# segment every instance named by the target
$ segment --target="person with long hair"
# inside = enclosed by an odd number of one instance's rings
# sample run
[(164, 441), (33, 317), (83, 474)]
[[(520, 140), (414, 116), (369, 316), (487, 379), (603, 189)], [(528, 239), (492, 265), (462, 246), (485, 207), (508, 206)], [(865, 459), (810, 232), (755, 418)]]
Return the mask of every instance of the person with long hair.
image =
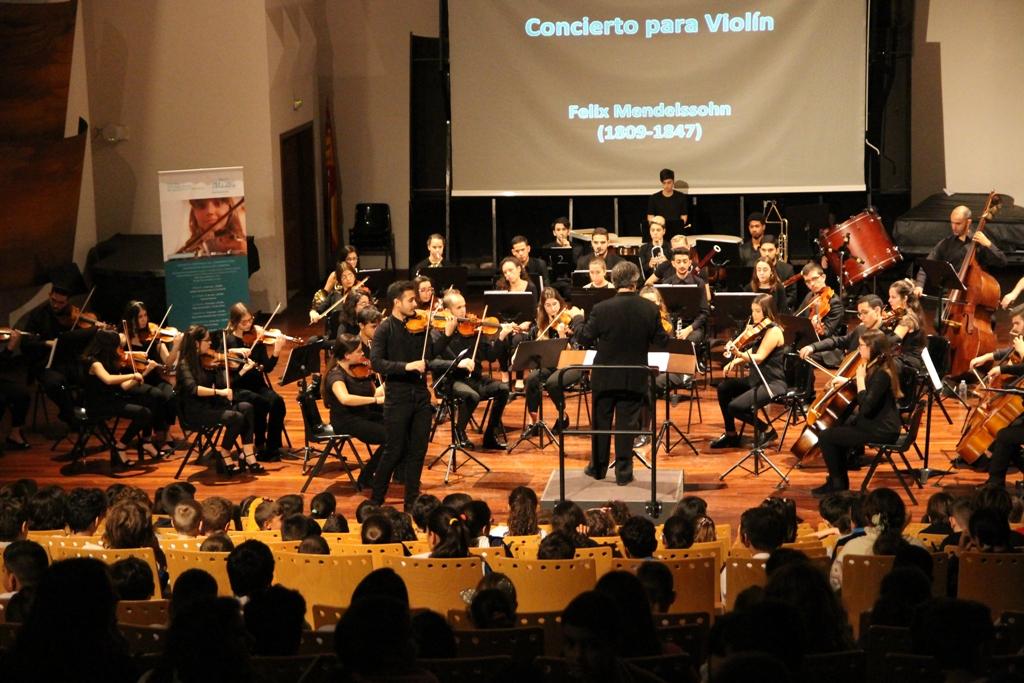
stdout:
[[(568, 418), (564, 414), (565, 404), (564, 389), (576, 385), (582, 377), (582, 371), (575, 369), (566, 370), (563, 374), (562, 386), (559, 385), (557, 368), (538, 368), (530, 371), (524, 382), (526, 398), (526, 408), (531, 420), (530, 431), (538, 421), (540, 405), (543, 398), (542, 390), (546, 391), (558, 410), (553, 431), (557, 432), (568, 426)], [(546, 286), (541, 295), (541, 300), (537, 307), (537, 316), (528, 338), (535, 340), (572, 337), (583, 326), (583, 314), (580, 309), (568, 306), (557, 290)]]
[[(671, 321), (671, 317), (660, 291), (654, 285), (646, 285), (639, 292), (641, 297), (658, 305), (662, 327), (669, 336), (674, 334)], [(655, 380), (656, 387), (659, 395), (665, 395), (667, 384), (674, 389), (685, 386), (688, 378), (687, 374), (671, 372), (667, 374), (667, 381), (665, 373), (659, 373)], [(638, 437), (638, 443), (645, 443), (647, 436)]]
[(778, 438), (773, 426), (757, 417), (758, 410), (770, 402), (771, 396), (785, 393), (786, 385), (783, 363), (786, 346), (783, 329), (779, 323), (774, 295), (760, 293), (751, 303), (751, 325), (745, 330), (753, 335), (755, 327), (764, 326), (763, 332), (751, 342), (757, 346), (741, 351), (730, 342), (725, 347), (734, 356), (723, 369), (726, 374), (743, 366), (747, 365), (747, 375), (743, 379), (728, 377), (720, 382), (717, 388), (717, 395), (725, 427), (725, 433), (710, 443), (711, 448), (739, 447), (740, 441), (734, 421), (739, 420), (754, 425), (757, 435), (756, 446), (762, 446)]
[(148, 360), (160, 365), (158, 370), (144, 373), (145, 383), (151, 390), (152, 402), (147, 404), (153, 414), (153, 443), (161, 455), (168, 455), (174, 451), (172, 443), (167, 440), (167, 430), (176, 420), (176, 403), (174, 389), (166, 376), (167, 370), (176, 364), (182, 336), (180, 332), (172, 335), (163, 335), (158, 325), (150, 320), (146, 305), (141, 300), (132, 300), (126, 306), (123, 318), (127, 322), (129, 343), (132, 352), (146, 352)]
[(342, 333), (334, 344), (332, 352), (332, 364), (322, 383), (322, 396), (330, 414), (330, 422), (336, 434), (349, 434), (371, 446), (376, 446), (369, 461), (360, 472), (356, 483), (361, 487), (370, 485), (380, 459), (381, 445), (385, 443), (387, 434), (384, 424), (383, 406), (385, 399), (385, 385), (375, 386), (369, 372), (369, 362), (359, 338), (354, 335)]
[(538, 498), (536, 492), (525, 486), (518, 486), (510, 492), (508, 499), (509, 512), (508, 517), (508, 534), (514, 536), (524, 536), (539, 534), (538, 519)]
[(857, 412), (850, 423), (830, 427), (820, 434), (819, 443), (830, 475), (823, 485), (812, 490), (813, 495), (822, 495), (850, 489), (847, 468), (848, 454), (871, 442), (890, 443), (898, 437), (901, 426), (896, 400), (902, 396), (899, 373), (888, 337), (881, 330), (867, 330), (860, 337), (858, 344), (860, 359), (855, 378), (857, 392), (855, 400)]
[(243, 197), (214, 197), (189, 199), (189, 207), (188, 226), (190, 238), (178, 253), (195, 253), (199, 255), (224, 254), (246, 254), (246, 217)]
[(441, 267), (450, 267), (454, 265), (445, 258), (445, 237), (437, 232), (429, 235), (426, 241), (426, 245), (429, 256), (416, 264), (410, 271), (412, 275), (417, 276), (421, 274), (427, 269)]
[(339, 329), (339, 334), (346, 333), (355, 335), (359, 333), (358, 314), (365, 309), (373, 305), (373, 301), (368, 292), (364, 291), (357, 291), (347, 298), (340, 308), (342, 310)]
[(919, 372), (924, 370), (922, 354), (926, 342), (925, 317), (919, 298), (915, 293), (915, 282), (907, 278), (894, 282), (889, 288), (888, 293), (889, 313), (894, 314), (893, 333), (901, 339), (901, 361)]
[(339, 250), (337, 261), (340, 262), (345, 262), (358, 272), (359, 268), (359, 255), (357, 249), (351, 245), (343, 245)]
[(112, 446), (110, 457), (111, 467), (123, 467), (129, 464), (124, 455), (128, 449), (126, 443), (139, 436), (138, 456), (141, 461), (144, 452), (156, 457), (158, 453), (154, 445), (145, 441), (153, 422), (152, 412), (141, 400), (132, 397), (129, 392), (134, 389), (144, 387), (144, 373), (152, 370), (155, 364), (147, 364), (134, 370), (130, 367), (126, 370), (121, 368), (118, 357), (119, 337), (115, 331), (98, 330), (82, 355), (86, 371), (84, 389), (86, 406), (93, 417), (101, 419), (112, 417), (123, 417), (130, 420), (129, 425)]
[[(200, 325), (193, 325), (184, 333), (177, 372), (177, 385), (183, 422), (205, 426), (224, 425), (222, 445), (225, 449), (232, 449), (230, 457), (219, 451), (216, 462), (217, 471), (231, 475), (239, 471), (239, 465), (258, 473), (264, 471), (256, 459), (253, 444), (253, 407), (250, 403), (235, 401), (232, 388), (217, 385), (224, 377), (223, 367), (215, 372), (204, 367), (202, 358), (211, 354), (212, 337), (208, 329)], [(241, 448), (236, 444), (241, 439)]]
[(776, 310), (783, 314), (788, 311), (787, 293), (773, 265), (765, 257), (759, 257), (754, 261), (750, 286), (750, 291), (757, 293), (769, 294), (774, 298)]
[[(348, 261), (339, 261), (335, 269), (328, 277), (323, 288), (314, 293), (309, 312), (309, 319), (311, 325), (325, 319), (325, 331), (327, 338), (331, 339), (335, 338), (339, 330), (341, 319), (341, 304), (337, 303), (345, 300), (354, 289), (365, 290), (365, 287), (357, 288), (357, 271)], [(324, 313), (333, 306), (335, 306), (329, 314)]]
[(511, 292), (529, 292), (534, 295), (534, 300), (537, 297), (536, 288), (533, 282), (527, 277), (525, 269), (520, 261), (514, 257), (510, 256), (504, 258), (499, 265), (500, 276), (497, 285), (499, 289)]
[(460, 514), (448, 507), (440, 506), (432, 511), (428, 518), (427, 528), (428, 542), (431, 549), (429, 554), (429, 558), (464, 558), (469, 556), (470, 537), (468, 528)]
[[(229, 315), (225, 338), (228, 354), (238, 354), (245, 361), (239, 365), (233, 365), (231, 383), (236, 400), (252, 405), (254, 440), (258, 459), (269, 461), (280, 460), (286, 408), (285, 400), (271, 387), (269, 376), (276, 366), (285, 342), (283, 335), (270, 343), (263, 339), (264, 329), (255, 324), (253, 315), (244, 303), (238, 301), (229, 308)], [(213, 339), (214, 347), (220, 350), (221, 338), (217, 337)]]

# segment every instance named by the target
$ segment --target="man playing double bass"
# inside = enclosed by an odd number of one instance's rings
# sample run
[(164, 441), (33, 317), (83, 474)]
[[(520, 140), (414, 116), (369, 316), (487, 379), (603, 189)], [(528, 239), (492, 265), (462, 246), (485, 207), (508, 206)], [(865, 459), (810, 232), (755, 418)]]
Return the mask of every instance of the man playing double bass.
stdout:
[[(1004, 267), (1007, 263), (1007, 257), (984, 232), (979, 231), (971, 235), (972, 214), (967, 206), (961, 205), (954, 208), (950, 214), (951, 234), (940, 241), (927, 256), (928, 260), (948, 261), (955, 270), (959, 270), (966, 254), (971, 240), (977, 242), (979, 247), (976, 253), (979, 264), (985, 268)], [(920, 297), (927, 278), (926, 272), (922, 269), (917, 273), (915, 293)]]

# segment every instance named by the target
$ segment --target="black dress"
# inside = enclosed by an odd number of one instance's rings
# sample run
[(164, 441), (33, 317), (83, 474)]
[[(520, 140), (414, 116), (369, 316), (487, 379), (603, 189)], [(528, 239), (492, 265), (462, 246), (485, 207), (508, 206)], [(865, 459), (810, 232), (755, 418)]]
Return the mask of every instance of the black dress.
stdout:
[[(179, 414), (186, 429), (190, 425), (206, 427), (222, 424), (226, 427), (223, 434), (222, 446), (229, 448), (240, 435), (243, 444), (253, 443), (253, 408), (250, 403), (236, 401), (233, 406), (226, 398), (214, 396), (202, 397), (197, 394), (200, 386), (211, 388), (217, 387), (217, 378), (203, 367), (192, 369), (184, 356), (179, 363), (177, 374), (177, 388), (179, 399)], [(216, 373), (223, 378), (223, 371)]]
[[(262, 371), (256, 368), (252, 368), (244, 374), (240, 374), (241, 368), (237, 366), (232, 373), (232, 384), (235, 400), (251, 404), (253, 409), (253, 430), (256, 449), (272, 454), (276, 453), (282, 446), (282, 436), (286, 411), (286, 402), (268, 383), (267, 377), (276, 366), (279, 357), (269, 354), (267, 344), (257, 343), (249, 356), (254, 362), (262, 367)], [(228, 332), (226, 336), (228, 349), (245, 348), (249, 347), (242, 338)], [(218, 347), (221, 338), (215, 334), (214, 341)]]

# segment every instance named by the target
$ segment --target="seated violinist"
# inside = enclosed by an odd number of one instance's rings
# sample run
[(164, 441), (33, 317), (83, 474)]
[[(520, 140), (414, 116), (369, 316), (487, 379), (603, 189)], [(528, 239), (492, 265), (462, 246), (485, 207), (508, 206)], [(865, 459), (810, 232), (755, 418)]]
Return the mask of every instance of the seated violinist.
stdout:
[[(146, 306), (142, 301), (132, 300), (126, 307), (123, 318), (128, 324), (129, 346), (132, 351), (143, 356), (146, 361), (152, 361), (161, 368), (171, 368), (176, 363), (182, 334), (174, 328), (161, 328), (150, 320)], [(155, 401), (159, 397), (158, 405), (148, 405), (153, 413), (153, 444), (165, 455), (173, 452), (173, 445), (167, 439), (167, 430), (175, 421), (175, 398), (174, 389), (163, 371), (150, 371), (145, 374), (145, 384), (153, 388)]]
[(774, 296), (760, 293), (751, 303), (751, 323), (739, 338), (739, 344), (734, 340), (726, 343), (726, 351), (733, 356), (723, 370), (728, 375), (731, 370), (747, 365), (747, 376), (742, 379), (728, 377), (720, 382), (717, 388), (718, 399), (725, 426), (725, 432), (709, 444), (711, 448), (739, 447), (740, 440), (735, 424), (736, 419), (755, 425), (755, 446), (762, 446), (779, 438), (773, 427), (759, 418), (756, 412), (770, 402), (771, 396), (786, 393), (786, 382), (783, 365), (786, 348), (783, 330), (779, 324)]
[[(988, 478), (985, 484), (1001, 487), (1005, 486), (1006, 473), (1011, 463), (1024, 473), (1024, 459), (1021, 454), (1021, 445), (1024, 441), (1024, 414), (1020, 414), (997, 432), (990, 448), (991, 455)], [(992, 354), (986, 354), (975, 359), (991, 356), (1004, 359), (989, 370), (987, 377), (990, 382), (1002, 376), (1008, 375), (1018, 379), (1024, 375), (1024, 365), (1021, 361), (1024, 357), (1024, 337), (1020, 336), (1020, 332), (1024, 327), (1024, 308), (1018, 306), (1013, 315), (1014, 336), (1011, 348), (998, 350)]]
[[(254, 317), (245, 304), (238, 302), (230, 307), (226, 339), (228, 354), (241, 356), (243, 362), (232, 365), (231, 385), (236, 400), (250, 404), (253, 411), (253, 432), (257, 457), (261, 461), (280, 461), (286, 406), (284, 399), (271, 387), (268, 377), (275, 367), (286, 340), (284, 335), (268, 336), (262, 327), (254, 324)], [(221, 350), (221, 340), (219, 336), (213, 340), (215, 349)]]
[(236, 401), (224, 371), (226, 360), (222, 353), (218, 359), (211, 349), (212, 336), (206, 327), (192, 324), (183, 336), (178, 364), (176, 389), (179, 396), (182, 421), (193, 425), (214, 426), (219, 424), (224, 426), (222, 444), (225, 449), (232, 448), (230, 456), (221, 451), (217, 451), (215, 463), (218, 473), (231, 475), (246, 467), (256, 473), (265, 471), (257, 461), (253, 447), (253, 406), (247, 402)]
[(583, 288), (586, 289), (612, 289), (613, 285), (607, 278), (607, 268), (604, 258), (595, 257), (590, 260), (588, 267), (590, 280)]
[[(472, 449), (477, 446), (467, 437), (466, 428), (470, 419), (480, 401), (489, 398), (493, 400), (487, 423), (484, 428), (482, 445), (484, 449), (505, 449), (507, 445), (501, 436), (504, 432), (502, 416), (510, 394), (509, 387), (506, 383), (483, 376), (481, 365), (484, 360), (496, 361), (503, 352), (502, 346), (514, 327), (509, 324), (503, 324), (496, 328), (483, 329), (483, 334), (457, 335), (452, 338), (446, 349), (427, 364), (436, 377), (461, 353), (468, 350), (468, 355), (459, 362), (452, 388), (454, 395), (461, 400), (455, 426), (461, 447)], [(458, 318), (467, 318), (465, 298), (456, 290), (450, 290), (443, 298), (444, 311)], [(493, 340), (486, 337), (488, 331), (496, 336)], [(435, 329), (434, 335), (443, 334)]]
[(672, 250), (672, 258), (673, 272), (659, 283), (671, 285), (696, 285), (705, 293), (700, 298), (700, 306), (696, 317), (690, 321), (677, 321), (677, 325), (682, 325), (681, 332), (677, 333), (675, 337), (698, 343), (705, 339), (707, 321), (710, 311), (707, 293), (707, 286), (703, 279), (695, 273), (691, 265), (691, 258), (689, 248), (677, 248)]
[[(823, 365), (827, 367), (837, 367), (844, 356), (855, 351), (860, 337), (869, 330), (880, 330), (882, 322), (882, 299), (875, 294), (868, 294), (860, 297), (857, 303), (857, 315), (861, 322), (846, 334), (838, 334), (826, 337), (800, 348), (798, 353), (802, 359), (810, 359), (819, 365)], [(813, 374), (811, 374), (811, 387), (813, 387)]]
[[(552, 431), (557, 433), (568, 426), (568, 418), (564, 415), (565, 404), (564, 389), (578, 384), (583, 375), (579, 369), (569, 369), (563, 373), (563, 384), (559, 386), (557, 368), (539, 368), (531, 371), (525, 380), (526, 408), (531, 420), (528, 430), (532, 435), (534, 426), (538, 421), (540, 405), (543, 399), (542, 390), (546, 390), (556, 407), (558, 415)], [(568, 306), (557, 291), (550, 287), (543, 290), (540, 303), (537, 307), (537, 318), (529, 334), (531, 340), (540, 340), (571, 337), (582, 327), (584, 321), (582, 309)]]
[[(387, 435), (384, 424), (383, 409), (385, 390), (383, 385), (375, 386), (368, 359), (359, 338), (354, 335), (343, 333), (333, 345), (332, 364), (322, 384), (322, 398), (330, 413), (330, 422), (336, 434), (349, 434), (371, 446), (379, 446), (385, 443)], [(374, 448), (370, 459), (361, 470), (357, 480), (359, 487), (371, 486), (380, 458), (381, 448)]]
[[(812, 490), (813, 495), (820, 496), (849, 489), (848, 459), (867, 443), (891, 443), (898, 437), (901, 427), (897, 401), (902, 395), (899, 379), (899, 373), (888, 338), (882, 330), (874, 329), (865, 332), (860, 336), (856, 347), (860, 357), (855, 373), (856, 391), (855, 402), (858, 411), (847, 423), (834, 425), (821, 432), (819, 442), (829, 474), (825, 484)], [(843, 383), (851, 380), (839, 378)]]
[(424, 310), (428, 310), (432, 305), (436, 311), (440, 306), (440, 297), (437, 293), (432, 279), (425, 275), (416, 276), (412, 281), (415, 289), (417, 309)]
[(889, 310), (887, 320), (884, 326), (893, 330), (893, 334), (900, 339), (900, 359), (902, 364), (911, 368), (918, 373), (924, 370), (922, 355), (926, 342), (926, 336), (924, 328), (925, 318), (919, 299), (914, 292), (914, 280), (903, 279), (895, 282), (889, 287)]
[(309, 319), (311, 325), (325, 319), (325, 334), (328, 339), (335, 338), (339, 330), (341, 319), (341, 307), (348, 296), (354, 289), (365, 290), (365, 287), (358, 286), (356, 269), (347, 261), (339, 261), (335, 269), (328, 277), (324, 287), (314, 294), (309, 312)]

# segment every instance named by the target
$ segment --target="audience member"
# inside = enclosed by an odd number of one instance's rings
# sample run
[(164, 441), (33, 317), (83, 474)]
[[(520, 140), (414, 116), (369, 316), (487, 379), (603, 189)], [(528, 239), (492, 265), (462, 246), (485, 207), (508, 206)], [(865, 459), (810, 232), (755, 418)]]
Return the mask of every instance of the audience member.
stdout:
[(460, 510), (463, 506), (472, 501), (472, 497), (468, 494), (463, 492), (454, 492), (445, 496), (441, 501), (441, 505), (449, 508), (453, 510)]
[(324, 533), (349, 533), (350, 529), (347, 520), (343, 515), (337, 514), (332, 514), (323, 520), (322, 531)]
[(516, 613), (515, 606), (506, 592), (496, 588), (476, 591), (469, 608), (470, 619), (474, 628), (481, 629), (511, 628), (516, 626)]
[(293, 514), (304, 514), (304, 501), (302, 495), (298, 494), (288, 494), (279, 497), (276, 501), (280, 509), (282, 518), (286, 518)]
[(882, 626), (910, 627), (915, 609), (931, 598), (932, 587), (930, 579), (917, 567), (905, 566), (892, 569), (882, 580), (877, 598), (870, 613), (870, 624)]
[(809, 560), (808, 556), (802, 551), (792, 548), (780, 547), (771, 552), (765, 563), (765, 571), (767, 577), (771, 577), (774, 572), (791, 563), (807, 563)]
[(969, 520), (976, 507), (973, 496), (962, 496), (954, 500), (951, 509), (952, 513), (951, 520), (952, 533), (943, 540), (940, 550), (950, 546), (955, 547), (966, 546), (969, 539)]
[(199, 536), (201, 524), (203, 519), (203, 510), (201, 505), (193, 499), (189, 499), (179, 502), (175, 507), (171, 515), (172, 526), (181, 537), (192, 538)]
[(155, 594), (156, 588), (153, 572), (149, 564), (140, 558), (136, 557), (127, 557), (119, 560), (110, 565), (109, 570), (112, 584), (117, 595), (120, 600), (151, 600)]
[(19, 499), (11, 498), (9, 499), (0, 499), (0, 548), (4, 547), (17, 539), (24, 537), (26, 530), (25, 507)]
[(676, 505), (673, 516), (682, 514), (693, 519), (707, 515), (707, 502), (702, 498), (698, 496), (689, 495), (683, 497)]
[(31, 531), (62, 530), (66, 527), (65, 513), (66, 507), (66, 495), (62, 487), (51, 485), (39, 489), (27, 502), (26, 509), (27, 529)]
[(693, 544), (696, 530), (694, 519), (684, 514), (675, 514), (667, 519), (664, 523), (662, 529), (662, 540), (666, 549), (685, 549), (690, 548)]
[(412, 631), (418, 657), (424, 659), (451, 659), (457, 657), (456, 645), (453, 631), (444, 616), (430, 610), (424, 610), (412, 615), (411, 620)]
[(518, 486), (511, 491), (508, 498), (509, 510), (508, 534), (514, 536), (526, 536), (539, 534), (538, 521), (538, 497), (532, 489), (524, 486)]
[(921, 605), (915, 613), (911, 629), (912, 647), (915, 654), (930, 656), (935, 658), (947, 681), (974, 680), (985, 673), (987, 656), (994, 641), (994, 630), (992, 617), (989, 608), (977, 602), (947, 598), (932, 598)]
[(970, 546), (972, 550), (987, 553), (1012, 553), (1018, 550), (1011, 545), (1011, 532), (1007, 515), (1001, 510), (994, 508), (984, 507), (975, 511), (971, 516), (969, 523)]
[(177, 482), (177, 481), (157, 490), (155, 497), (155, 504), (150, 506), (154, 509), (154, 514), (168, 515), (172, 515), (178, 504), (186, 500), (193, 500), (196, 492), (194, 485), (184, 482)]
[(375, 505), (369, 499), (365, 499), (357, 505), (355, 513), (357, 523), (362, 524), (369, 515), (377, 514), (379, 510), (379, 506)]
[(200, 533), (204, 535), (226, 532), (230, 527), (234, 514), (234, 505), (227, 499), (220, 496), (210, 496), (202, 501), (202, 519)]
[(243, 605), (254, 596), (268, 589), (272, 583), (274, 571), (274, 559), (270, 548), (264, 543), (254, 540), (249, 540), (240, 544), (230, 552), (227, 558), (226, 568), (232, 592), (240, 601)]
[(392, 526), (386, 515), (378, 513), (367, 517), (362, 524), (360, 531), (362, 543), (366, 545), (373, 544), (388, 544), (393, 542), (392, 537)]
[[(595, 590), (608, 596), (615, 602), (619, 618), (620, 630), (618, 657), (641, 657), (662, 654), (662, 647), (657, 635), (651, 610), (642, 584), (635, 575), (627, 571), (611, 571), (603, 575), (596, 584)], [(642, 519), (635, 517), (631, 519)]]
[(407, 588), (402, 578), (392, 568), (380, 568), (371, 572), (358, 583), (352, 594), (351, 601), (352, 606), (362, 599), (373, 597), (384, 597), (396, 600), (402, 604), (408, 609), (409, 599)]
[(589, 508), (584, 513), (585, 523), (587, 531), (586, 535), (591, 538), (598, 537), (607, 537), (615, 535), (616, 525), (608, 509), (604, 508)]
[(441, 505), (440, 500), (435, 496), (431, 494), (420, 494), (414, 502), (410, 512), (417, 529), (423, 532), (427, 532), (427, 519), (432, 511)]
[(30, 540), (15, 540), (3, 549), (3, 562), (4, 570), (0, 598), (9, 599), (4, 615), (7, 622), (20, 623), (26, 619), (34, 601), (37, 588), (48, 567), (49, 562), (45, 549), (39, 544)]
[(298, 547), (297, 552), (304, 554), (313, 554), (330, 555), (330, 548), (328, 542), (321, 536), (310, 536), (302, 540)]
[(305, 621), (306, 603), (300, 592), (280, 585), (274, 585), (254, 596), (244, 605), (244, 617), (246, 629), (252, 637), (252, 654), (259, 656), (293, 656), (298, 654), (301, 636)]
[(430, 549), (429, 558), (463, 558), (469, 556), (469, 536), (467, 528), (461, 518), (449, 507), (443, 505), (431, 512), (428, 518), (428, 540)]
[(562, 531), (572, 538), (576, 547), (595, 547), (597, 543), (584, 535), (586, 528), (586, 521), (582, 510), (579, 505), (571, 501), (563, 501), (556, 504), (552, 510), (551, 523), (552, 531)]
[(752, 550), (754, 559), (767, 559), (771, 553), (783, 544), (786, 532), (784, 520), (778, 513), (767, 507), (748, 508), (741, 514), (739, 528), (739, 537), (743, 546)]
[(928, 500), (926, 512), (921, 521), (928, 524), (921, 532), (925, 534), (949, 534), (953, 533), (951, 521), (953, 514), (952, 509), (954, 498), (948, 493), (941, 491), (932, 495)]
[[(802, 629), (802, 621), (795, 607), (779, 600), (763, 598), (716, 618), (709, 635), (707, 674), (703, 679), (717, 681), (726, 661), (736, 655), (755, 652), (769, 655), (781, 661), (790, 675), (795, 677), (801, 666), (803, 655), (802, 645), (805, 639)], [(761, 677), (753, 679), (761, 682)]]
[(620, 527), (619, 535), (628, 558), (635, 559), (650, 559), (657, 548), (657, 542), (654, 524), (645, 517), (632, 516)]
[(701, 515), (696, 518), (694, 522), (695, 527), (694, 538), (694, 543), (702, 543), (713, 542), (717, 540), (716, 526), (712, 518), (706, 515)]
[(460, 513), (467, 527), (471, 547), (490, 547), (491, 510), (488, 504), (481, 500), (472, 500), (460, 509)]
[(325, 520), (331, 515), (335, 515), (337, 502), (334, 494), (328, 491), (324, 491), (315, 495), (311, 501), (310, 506), (310, 514), (314, 519)]
[(234, 543), (228, 535), (224, 533), (215, 533), (207, 536), (200, 545), (199, 550), (202, 552), (231, 552), (235, 547)]
[(659, 613), (667, 613), (676, 598), (676, 593), (674, 589), (674, 578), (670, 570), (664, 563), (656, 561), (642, 563), (637, 570), (637, 577), (643, 587), (648, 599), (652, 612)]
[(265, 500), (256, 505), (253, 516), (256, 525), (259, 530), (280, 530), (283, 521), (283, 517), (281, 507), (276, 501)]
[(209, 681), (244, 681), (257, 680), (251, 666), (248, 643), (251, 637), (247, 634), (239, 601), (233, 598), (221, 597), (196, 597), (181, 606), (176, 612), (167, 632), (165, 650), (158, 666), (148, 680), (149, 683), (205, 683)]
[(196, 568), (191, 568), (182, 572), (177, 578), (173, 585), (169, 607), (169, 613), (172, 621), (190, 604), (198, 600), (216, 598), (218, 591), (218, 585), (216, 579), (206, 571)]
[(282, 541), (300, 541), (310, 536), (319, 535), (320, 529), (316, 522), (301, 513), (293, 513), (283, 518), (281, 525), (281, 537)]
[[(830, 579), (833, 589), (840, 590), (842, 582), (843, 557), (848, 554), (865, 555), (875, 555), (875, 545), (880, 536), (887, 535), (891, 538), (897, 539), (902, 535), (902, 531), (906, 524), (906, 508), (900, 496), (892, 489), (881, 487), (870, 492), (863, 500), (862, 513), (867, 523), (865, 535), (851, 540), (842, 546), (831, 566)], [(898, 544), (892, 542), (893, 553)], [(887, 540), (883, 539), (883, 547)]]
[(405, 512), (399, 510), (393, 506), (384, 506), (382, 510), (391, 524), (392, 530), (392, 542), (417, 541), (418, 537), (414, 528), (414, 524), (411, 515)]
[(545, 536), (541, 541), (538, 548), (537, 559), (542, 560), (571, 560), (575, 557), (576, 546), (572, 537), (567, 534), (563, 531), (553, 531)]
[(775, 599), (793, 606), (799, 614), (804, 640), (802, 651), (806, 654), (818, 654), (844, 651), (853, 649), (852, 633), (844, 608), (830, 588), (828, 580), (824, 573), (811, 563), (805, 562), (791, 562), (773, 572), (768, 578), (764, 594), (767, 599)]
[(68, 494), (66, 500), (66, 513), (65, 517), (68, 530), (71, 535), (82, 536), (94, 536), (106, 513), (106, 498), (100, 488), (74, 488)]
[(343, 672), (352, 680), (400, 680), (404, 683), (436, 683), (436, 678), (416, 664), (416, 648), (408, 606), (395, 598), (379, 595), (372, 595), (354, 601), (338, 623), (335, 632), (335, 652)]
[(796, 512), (796, 507), (795, 503), (792, 499), (774, 496), (771, 496), (762, 501), (761, 505), (776, 512), (784, 522), (784, 543), (792, 543), (796, 541), (797, 535), (797, 530), (800, 520)]

